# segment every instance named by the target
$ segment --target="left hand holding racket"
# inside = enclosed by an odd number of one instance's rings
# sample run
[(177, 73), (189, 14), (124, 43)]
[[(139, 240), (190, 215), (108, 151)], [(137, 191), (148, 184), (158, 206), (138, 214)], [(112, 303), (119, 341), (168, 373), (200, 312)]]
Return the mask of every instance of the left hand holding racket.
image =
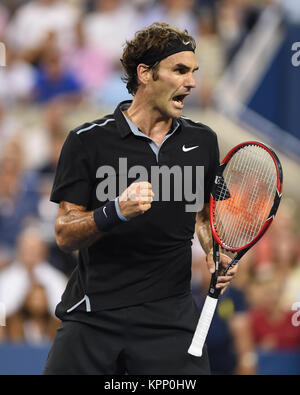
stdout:
[[(217, 280), (216, 289), (220, 289), (220, 295), (222, 295), (225, 291), (232, 280), (238, 269), (238, 264), (237, 264), (229, 270), (228, 271), (226, 275), (222, 276), (222, 272), (221, 275), (220, 273)], [(209, 270), (211, 274), (215, 273), (215, 263), (213, 257), (213, 251), (212, 251), (207, 254), (206, 259), (208, 270)], [(220, 257), (219, 262), (221, 269), (225, 270), (230, 263), (232, 259), (228, 256), (224, 254), (220, 253)]]

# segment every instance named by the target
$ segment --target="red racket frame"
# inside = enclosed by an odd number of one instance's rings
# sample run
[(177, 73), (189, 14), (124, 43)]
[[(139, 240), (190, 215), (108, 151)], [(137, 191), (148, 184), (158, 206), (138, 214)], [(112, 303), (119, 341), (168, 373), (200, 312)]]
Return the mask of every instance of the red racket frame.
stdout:
[(267, 219), (261, 229), (251, 242), (243, 246), (238, 248), (234, 248), (230, 247), (223, 243), (219, 236), (216, 228), (215, 215), (216, 202), (213, 197), (214, 193), (211, 194), (210, 199), (209, 211), (210, 213), (210, 224), (214, 240), (223, 248), (229, 251), (236, 252), (250, 248), (253, 245), (261, 238), (272, 222), (278, 207), (282, 193), (283, 182), (283, 178), (281, 165), (279, 160), (277, 156), (273, 150), (269, 147), (262, 143), (257, 141), (248, 141), (240, 144), (231, 149), (220, 164), (219, 171), (217, 176), (221, 176), (227, 164), (234, 154), (241, 149), (246, 146), (251, 145), (259, 146), (264, 149), (269, 153), (272, 158), (275, 165), (276, 170), (277, 174), (277, 200), (274, 196), (274, 202), (271, 209)]

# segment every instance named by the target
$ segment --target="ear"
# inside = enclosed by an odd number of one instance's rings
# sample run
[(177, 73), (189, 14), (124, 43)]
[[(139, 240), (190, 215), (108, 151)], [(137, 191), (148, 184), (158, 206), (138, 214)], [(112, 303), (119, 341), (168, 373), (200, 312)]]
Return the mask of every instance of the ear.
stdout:
[(151, 71), (147, 65), (142, 63), (137, 66), (137, 71), (138, 81), (141, 83), (146, 85), (151, 77)]

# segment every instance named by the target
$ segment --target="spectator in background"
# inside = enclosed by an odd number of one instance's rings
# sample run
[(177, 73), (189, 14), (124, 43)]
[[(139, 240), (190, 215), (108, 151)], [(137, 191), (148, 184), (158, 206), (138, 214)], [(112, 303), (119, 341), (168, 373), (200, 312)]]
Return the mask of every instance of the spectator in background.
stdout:
[(6, 67), (0, 67), (0, 100), (5, 103), (7, 107), (30, 102), (34, 81), (34, 68), (20, 57), (10, 46), (5, 43), (6, 49)]
[(221, 38), (223, 47), (226, 54), (226, 63), (229, 64), (232, 59), (232, 56), (239, 41), (243, 33), (243, 16), (241, 8), (237, 3), (236, 0), (224, 0), (219, 2), (216, 9), (217, 25), (219, 34)]
[(200, 74), (199, 97), (200, 104), (202, 107), (206, 107), (212, 104), (214, 89), (221, 75), (225, 65), (225, 56), (220, 38), (217, 33), (216, 22), (213, 12), (208, 9), (202, 9), (202, 11), (198, 18), (198, 23), (199, 31), (196, 50), (195, 54), (199, 65)]
[(46, 291), (44, 287), (37, 283), (33, 283), (26, 296), (23, 304), (17, 312), (7, 318), (7, 323), (5, 336), (5, 340), (16, 343), (25, 343), (31, 345), (41, 345), (50, 344), (54, 337), (59, 326), (59, 321), (54, 316), (50, 314), (48, 300)]
[(31, 226), (24, 229), (18, 239), (16, 257), (15, 261), (1, 271), (0, 272), (0, 301), (5, 304), (7, 317), (17, 312), (24, 303), (26, 296), (33, 285), (37, 283), (43, 286), (47, 296), (50, 313), (54, 316), (55, 308), (61, 297), (66, 285), (66, 277), (61, 272), (54, 268), (46, 261), (47, 255), (47, 246), (40, 234), (40, 229)]
[(38, 103), (42, 104), (59, 99), (70, 102), (70, 104), (78, 102), (82, 92), (82, 87), (75, 75), (73, 75), (70, 71), (63, 68), (59, 50), (54, 48), (47, 50), (45, 50), (42, 57), (40, 66), (38, 69), (34, 87), (34, 95), (35, 99)]
[(12, 114), (10, 111), (8, 106), (4, 99), (0, 98), (0, 159), (6, 143), (8, 142), (8, 140), (17, 135), (20, 129), (20, 124)]
[(280, 300), (282, 296), (283, 288), (282, 279), (275, 274), (272, 270), (269, 270), (268, 275), (264, 272), (264, 276), (257, 277), (253, 283), (252, 288), (252, 300), (253, 306), (251, 310), (251, 326), (255, 344), (258, 349), (266, 351), (279, 352), (281, 351), (290, 352), (300, 351), (300, 327), (293, 326), (292, 319), (293, 311), (284, 309), (280, 305)]
[(86, 45), (90, 48), (98, 48), (107, 58), (111, 65), (109, 72), (106, 78), (95, 93), (94, 99), (103, 106), (108, 107), (121, 100), (126, 100), (131, 99), (121, 78), (122, 71), (121, 70), (120, 58), (122, 54), (122, 48), (126, 40), (131, 39), (138, 28), (145, 24), (140, 21), (144, 22), (141, 16), (133, 5), (127, 1), (121, 0), (93, 0), (94, 9), (93, 12), (87, 15), (83, 23), (83, 33)]
[(4, 7), (5, 6), (0, 4), (0, 40), (3, 41), (4, 36), (8, 23), (9, 15), (7, 9)]
[(226, 63), (229, 64), (235, 56), (246, 38), (256, 24), (263, 9), (265, 5), (260, 2), (253, 2), (253, 0), (224, 0), (219, 2), (216, 9), (217, 11), (217, 19), (218, 29), (226, 55)]
[(119, 68), (120, 60), (122, 53), (122, 47), (127, 39), (131, 39), (136, 31), (137, 24), (140, 18), (134, 7), (127, 1), (118, 0), (93, 0), (94, 11), (86, 16), (83, 23), (83, 32), (86, 44), (90, 47), (97, 48), (106, 54), (114, 64)]
[(85, 94), (91, 95), (93, 97), (102, 87), (105, 82), (110, 78), (111, 74), (114, 70), (114, 63), (115, 59), (105, 49), (100, 46), (90, 42), (87, 38), (88, 36), (84, 34), (82, 26), (84, 23), (84, 18), (77, 25), (77, 45), (73, 50), (66, 54), (62, 53), (62, 59), (63, 63), (75, 75), (82, 86)]
[(22, 228), (29, 219), (36, 216), (38, 212), (39, 191), (38, 178), (33, 172), (25, 171), (23, 167), (22, 159), (21, 140), (14, 138), (9, 140), (3, 149), (0, 161), (0, 250), (10, 251), (13, 252), (16, 240)]
[(42, 45), (50, 34), (54, 37), (55, 43), (62, 51), (67, 51), (75, 45), (76, 41), (76, 36), (75, 27), (80, 15), (79, 10), (68, 2), (57, 0), (32, 0), (18, 8), (8, 28), (8, 39), (13, 48), (24, 56), (27, 56), (27, 52), (33, 52)]
[(48, 157), (43, 163), (37, 170), (42, 177), (50, 178), (53, 181), (57, 164), (59, 158), (59, 154), (63, 143), (66, 137), (64, 126), (64, 122), (63, 117), (66, 116), (67, 108), (64, 108), (64, 104), (59, 101), (53, 101), (47, 105), (44, 109), (44, 121), (48, 136), (49, 140), (49, 153)]
[(198, 31), (197, 22), (197, 17), (195, 13), (195, 0), (162, 0), (154, 5), (152, 4), (147, 8), (144, 11), (142, 18), (143, 24), (146, 26), (151, 24), (157, 21), (163, 21), (168, 23), (182, 30), (187, 29), (192, 36), (196, 36)]
[(288, 200), (283, 199), (280, 206), (271, 228), (258, 244), (254, 247), (253, 264), (252, 274), (254, 277), (263, 275), (271, 270), (280, 278), (283, 285), (280, 302), (281, 307), (289, 311), (296, 300), (297, 301), (300, 288), (300, 265), (298, 245), (299, 245), (299, 235), (296, 228), (294, 219), (296, 214), (292, 203)]

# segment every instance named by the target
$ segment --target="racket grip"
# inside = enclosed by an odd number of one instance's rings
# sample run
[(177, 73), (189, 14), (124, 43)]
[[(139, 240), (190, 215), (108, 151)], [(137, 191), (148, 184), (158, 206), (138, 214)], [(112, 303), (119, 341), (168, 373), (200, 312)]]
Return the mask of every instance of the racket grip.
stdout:
[(193, 337), (192, 342), (188, 350), (189, 354), (200, 357), (202, 354), (202, 350), (208, 333), (213, 316), (217, 305), (218, 299), (212, 297), (208, 295), (206, 298), (205, 303), (202, 310), (197, 326), (196, 330)]

